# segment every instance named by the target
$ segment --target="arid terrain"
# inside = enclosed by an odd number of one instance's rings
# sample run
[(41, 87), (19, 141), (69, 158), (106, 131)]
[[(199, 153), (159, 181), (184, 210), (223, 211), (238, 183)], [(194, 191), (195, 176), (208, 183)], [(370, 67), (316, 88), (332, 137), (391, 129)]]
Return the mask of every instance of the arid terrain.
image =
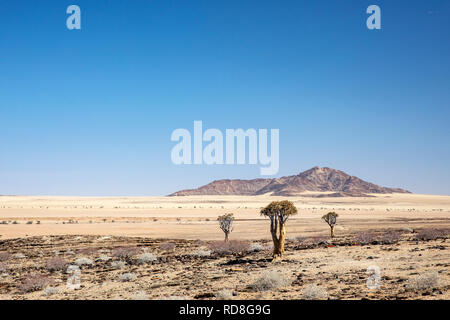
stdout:
[[(371, 194), (366, 197), (328, 197), (326, 192), (305, 192), (298, 196), (289, 198), (297, 207), (300, 213), (288, 221), (285, 259), (281, 262), (270, 262), (271, 239), (268, 220), (259, 215), (260, 208), (272, 201), (287, 198), (271, 196), (112, 197), (106, 198), (78, 197), (0, 196), (0, 299), (172, 299), (176, 298), (199, 299), (291, 299), (314, 298), (345, 299), (449, 299), (450, 277), (449, 231), (450, 227), (450, 196), (417, 195), (406, 193), (384, 194)], [(230, 244), (223, 245), (223, 235), (216, 220), (218, 215), (232, 212), (236, 218)], [(81, 270), (81, 286), (77, 291), (67, 287), (67, 266), (78, 264)], [(329, 240), (329, 227), (320, 218), (330, 210), (339, 214), (335, 240)], [(379, 276), (379, 289), (368, 286), (371, 278), (369, 269)]]

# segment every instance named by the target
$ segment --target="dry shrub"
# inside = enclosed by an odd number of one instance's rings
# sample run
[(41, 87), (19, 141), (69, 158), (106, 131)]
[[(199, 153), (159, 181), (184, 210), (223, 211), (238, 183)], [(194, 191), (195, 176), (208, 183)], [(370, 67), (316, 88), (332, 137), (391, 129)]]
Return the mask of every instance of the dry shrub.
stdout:
[(380, 240), (382, 244), (393, 244), (399, 242), (399, 241), (401, 238), (401, 233), (397, 231), (391, 230), (389, 231), (388, 231), (382, 235)]
[(303, 236), (299, 236), (295, 238), (298, 243), (301, 244), (305, 244), (308, 238)]
[(359, 244), (362, 245), (366, 245), (375, 243), (377, 240), (377, 238), (375, 234), (371, 232), (360, 232), (354, 237), (354, 241)]
[(125, 282), (131, 282), (136, 280), (137, 278), (136, 274), (132, 273), (125, 273), (121, 275), (120, 276), (120, 281)]
[(0, 263), (0, 273), (4, 272), (8, 270), (8, 266), (4, 263)]
[(211, 251), (210, 250), (198, 249), (193, 255), (197, 257), (209, 257), (211, 255)]
[(414, 278), (409, 280), (407, 285), (407, 289), (417, 291), (432, 289), (439, 287), (439, 274), (436, 272), (431, 271), (424, 274), (422, 274)]
[(106, 255), (100, 255), (98, 259), (96, 260), (99, 261), (106, 262), (112, 259), (110, 258), (112, 257), (110, 257)]
[(233, 298), (233, 291), (224, 289), (219, 291), (215, 294), (216, 299), (219, 300), (232, 300)]
[(3, 262), (9, 260), (11, 258), (11, 254), (7, 252), (0, 252), (0, 262)]
[(213, 242), (209, 244), (209, 249), (213, 252), (221, 254), (236, 254), (248, 252), (250, 249), (250, 244), (248, 241), (236, 240), (231, 240), (226, 242), (222, 241)]
[(31, 275), (27, 276), (19, 286), (18, 288), (21, 293), (27, 293), (41, 290), (52, 283), (53, 282), (51, 278), (47, 277), (48, 276), (37, 274), (39, 275)]
[(144, 291), (139, 291), (135, 293), (131, 298), (131, 300), (149, 300), (149, 298), (148, 294)]
[(76, 252), (81, 255), (91, 255), (96, 254), (99, 249), (100, 248), (88, 247), (86, 248), (78, 249)]
[(159, 247), (161, 250), (168, 251), (175, 249), (176, 245), (173, 243), (168, 242), (161, 244)]
[(257, 252), (265, 250), (264, 249), (263, 245), (262, 245), (259, 243), (251, 243), (249, 247), (249, 251), (253, 252)]
[(126, 264), (125, 262), (121, 261), (115, 261), (111, 262), (111, 268), (118, 270), (116, 269), (121, 269), (125, 268)]
[(119, 247), (113, 250), (113, 256), (121, 260), (129, 261), (130, 260), (134, 258), (140, 252), (139, 248), (135, 247)]
[(60, 292), (59, 288), (53, 287), (48, 287), (46, 288), (45, 289), (43, 295), (46, 296), (51, 296), (59, 293)]
[(305, 287), (302, 292), (302, 299), (307, 300), (324, 300), (328, 298), (328, 294), (326, 289), (324, 287), (313, 284)]
[(47, 261), (46, 265), (46, 269), (50, 271), (51, 272), (63, 270), (68, 264), (68, 262), (62, 258), (58, 257), (54, 257)]
[(322, 235), (317, 235), (319, 236), (308, 237), (304, 237), (302, 236), (296, 237), (296, 241), (301, 245), (310, 246), (317, 246), (319, 245), (328, 243), (329, 239), (329, 237)]
[(441, 229), (431, 228), (427, 228), (419, 231), (415, 238), (418, 240), (423, 240), (427, 241), (430, 240), (445, 239), (449, 236), (450, 232), (450, 229)]
[(86, 257), (80, 257), (74, 261), (74, 264), (81, 267), (82, 266), (92, 266), (94, 262), (90, 259)]
[(259, 291), (265, 291), (278, 289), (285, 286), (289, 285), (291, 281), (290, 280), (286, 278), (284, 274), (276, 271), (265, 271), (261, 276), (261, 277), (256, 280), (251, 286), (254, 290)]
[(137, 256), (137, 263), (140, 264), (144, 264), (152, 262), (154, 262), (157, 260), (157, 256), (151, 253), (144, 253)]
[(311, 244), (316, 245), (320, 245), (325, 244), (329, 242), (329, 237), (321, 235), (317, 236), (315, 236), (310, 238), (310, 240)]

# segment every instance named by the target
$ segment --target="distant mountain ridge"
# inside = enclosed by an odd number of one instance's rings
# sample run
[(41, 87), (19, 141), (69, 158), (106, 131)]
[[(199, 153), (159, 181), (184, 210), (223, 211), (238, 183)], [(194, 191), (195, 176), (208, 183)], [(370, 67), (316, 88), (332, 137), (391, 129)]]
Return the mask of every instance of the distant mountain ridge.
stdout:
[(257, 195), (270, 194), (274, 196), (295, 196), (305, 191), (328, 192), (335, 192), (329, 195), (334, 197), (347, 196), (366, 196), (371, 193), (378, 194), (401, 193), (410, 193), (409, 191), (399, 188), (392, 188), (382, 187), (372, 183), (367, 182), (354, 176), (351, 176), (342, 171), (326, 167), (315, 167), (296, 175), (288, 176), (279, 178), (267, 179), (239, 180), (241, 179), (229, 180), (230, 179), (217, 180), (196, 189), (182, 190), (169, 195), (170, 196), (207, 195)]

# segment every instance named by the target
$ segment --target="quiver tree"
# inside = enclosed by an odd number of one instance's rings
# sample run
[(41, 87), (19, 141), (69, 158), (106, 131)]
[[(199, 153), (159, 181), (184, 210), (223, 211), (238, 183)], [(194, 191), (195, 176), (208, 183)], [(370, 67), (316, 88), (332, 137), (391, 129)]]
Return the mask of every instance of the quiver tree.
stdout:
[(225, 214), (221, 216), (220, 216), (216, 219), (219, 221), (219, 225), (222, 230), (225, 234), (225, 242), (228, 242), (229, 236), (229, 235), (233, 230), (233, 225), (234, 217), (232, 213), (228, 213), (230, 214)]
[(330, 233), (332, 239), (335, 235), (334, 234), (334, 228), (337, 222), (337, 220), (338, 214), (337, 214), (334, 212), (330, 212), (328, 213), (321, 218), (330, 226)]
[(276, 201), (272, 202), (267, 206), (260, 211), (261, 215), (265, 216), (270, 218), (270, 230), (274, 246), (273, 257), (274, 261), (282, 258), (284, 251), (284, 244), (286, 235), (286, 231), (285, 226), (287, 221), (290, 216), (298, 213), (297, 209), (294, 205), (293, 202), (285, 200), (286, 201)]

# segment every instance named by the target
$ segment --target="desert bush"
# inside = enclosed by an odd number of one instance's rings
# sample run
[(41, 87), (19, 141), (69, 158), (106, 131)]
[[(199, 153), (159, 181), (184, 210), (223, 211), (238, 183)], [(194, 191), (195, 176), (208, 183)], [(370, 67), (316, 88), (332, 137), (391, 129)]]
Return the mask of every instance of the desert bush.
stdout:
[(59, 289), (55, 287), (49, 287), (45, 288), (43, 295), (45, 296), (49, 296), (59, 293)]
[(110, 258), (112, 257), (110, 257), (106, 255), (100, 255), (98, 259), (97, 260), (99, 261), (106, 262), (112, 259)]
[(11, 258), (11, 254), (7, 252), (0, 252), (0, 262), (3, 262), (9, 260)]
[(49, 277), (42, 275), (37, 274), (39, 275), (28, 275), (18, 287), (19, 291), (22, 293), (27, 293), (41, 290), (52, 283), (52, 281)]
[(138, 291), (140, 292), (136, 292), (131, 298), (131, 300), (149, 300), (149, 297), (145, 291)]
[(264, 247), (259, 243), (251, 243), (249, 247), (249, 251), (256, 252), (258, 252), (264, 250)]
[(23, 254), (21, 253), (17, 253), (12, 256), (14, 260), (15, 259), (23, 259), (27, 257)]
[(75, 252), (77, 252), (77, 254), (84, 255), (89, 255), (96, 254), (98, 250), (98, 248), (92, 247), (88, 247), (86, 248), (79, 249)]
[(307, 242), (308, 238), (309, 237), (302, 236), (298, 236), (294, 239), (300, 244), (305, 244)]
[(286, 286), (290, 284), (290, 280), (286, 278), (284, 274), (276, 271), (265, 271), (251, 286), (252, 288), (257, 291), (264, 291), (273, 290)]
[(219, 291), (215, 294), (216, 299), (219, 300), (232, 300), (233, 298), (233, 291), (224, 289)]
[(0, 273), (7, 271), (8, 269), (7, 265), (5, 263), (1, 263), (0, 261)]
[(113, 256), (121, 260), (129, 261), (135, 257), (141, 251), (136, 247), (119, 247), (113, 250)]
[(236, 254), (248, 252), (250, 248), (250, 244), (248, 241), (236, 240), (230, 240), (226, 242), (220, 241), (213, 242), (209, 244), (209, 248), (212, 252), (222, 254)]
[(431, 271), (426, 273), (419, 275), (416, 277), (409, 280), (406, 287), (409, 290), (419, 291), (424, 290), (433, 289), (439, 287), (439, 275), (437, 272)]
[(114, 269), (123, 269), (126, 265), (127, 264), (123, 261), (115, 261), (111, 262), (111, 267)]
[(317, 235), (319, 236), (314, 236), (309, 239), (308, 240), (310, 244), (315, 245), (320, 245), (329, 243), (329, 238), (323, 235)]
[(51, 272), (63, 270), (68, 264), (68, 262), (62, 258), (58, 257), (54, 257), (47, 261), (46, 265), (46, 269), (50, 271)]
[(144, 264), (156, 261), (157, 259), (156, 255), (155, 255), (151, 253), (144, 253), (137, 256), (137, 260), (138, 264)]
[(296, 241), (301, 245), (310, 246), (317, 246), (323, 244), (325, 244), (329, 242), (329, 237), (322, 235), (316, 235), (318, 236), (306, 237), (300, 237), (302, 236), (296, 237)]
[(192, 255), (199, 257), (209, 257), (211, 255), (211, 251), (209, 250), (199, 249)]
[(362, 245), (366, 245), (374, 243), (377, 239), (375, 234), (370, 232), (360, 232), (354, 237), (354, 241), (359, 244)]
[(80, 267), (83, 266), (92, 266), (93, 264), (93, 260), (90, 259), (85, 257), (79, 257), (81, 258), (76, 259), (74, 263), (76, 265)]
[(125, 282), (129, 282), (134, 281), (138, 278), (137, 277), (134, 273), (125, 273), (121, 275), (120, 276), (120, 281)]
[(450, 229), (443, 229), (429, 228), (419, 230), (416, 236), (417, 241), (418, 240), (424, 240), (426, 241), (431, 240), (444, 239), (448, 237), (450, 232)]
[(384, 244), (393, 244), (398, 242), (401, 238), (401, 233), (397, 231), (391, 230), (382, 235), (380, 241)]
[(324, 287), (313, 284), (305, 287), (302, 292), (302, 299), (307, 300), (323, 300), (328, 298), (328, 294), (325, 288), (322, 288)]
[(168, 242), (161, 244), (159, 247), (161, 250), (168, 251), (175, 249), (176, 245), (173, 243)]
[(33, 221), (27, 221), (26, 224), (33, 224)]

